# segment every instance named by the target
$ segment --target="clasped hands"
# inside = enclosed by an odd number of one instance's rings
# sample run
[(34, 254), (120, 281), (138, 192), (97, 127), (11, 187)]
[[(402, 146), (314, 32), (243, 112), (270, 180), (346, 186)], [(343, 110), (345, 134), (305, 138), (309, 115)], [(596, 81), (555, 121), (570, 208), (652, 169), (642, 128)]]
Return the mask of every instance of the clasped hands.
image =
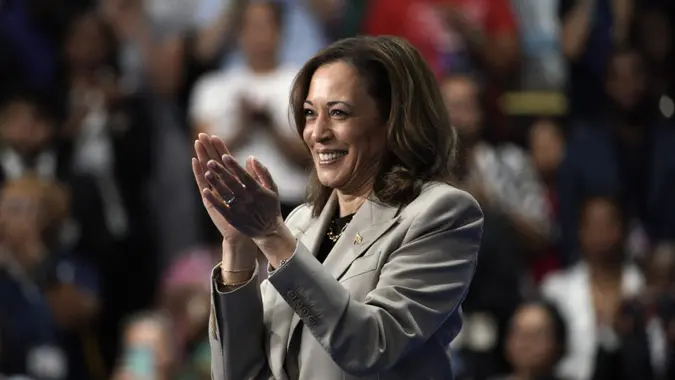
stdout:
[(230, 155), (228, 149), (220, 138), (201, 133), (195, 143), (196, 158), (192, 158), (192, 167), (196, 182), (201, 194), (203, 203), (209, 215), (223, 237), (223, 265), (239, 261), (251, 262), (257, 254), (257, 250), (242, 253), (249, 256), (240, 260), (224, 256), (243, 251), (239, 249), (254, 243), (267, 258), (273, 267), (277, 267), (282, 260), (290, 258), (295, 248), (295, 240), (283, 221), (277, 187), (267, 168), (252, 156), (248, 158), (244, 168)]

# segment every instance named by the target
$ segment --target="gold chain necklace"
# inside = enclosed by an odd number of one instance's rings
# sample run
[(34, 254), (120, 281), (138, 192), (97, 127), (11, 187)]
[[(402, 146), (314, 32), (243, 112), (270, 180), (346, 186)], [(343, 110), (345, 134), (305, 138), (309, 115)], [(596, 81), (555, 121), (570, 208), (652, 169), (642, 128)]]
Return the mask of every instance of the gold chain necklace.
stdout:
[(334, 234), (333, 231), (333, 226), (336, 224), (332, 223), (327, 232), (327, 236), (334, 244), (341, 237), (343, 233), (346, 229), (349, 223), (345, 224), (341, 230), (338, 234)]

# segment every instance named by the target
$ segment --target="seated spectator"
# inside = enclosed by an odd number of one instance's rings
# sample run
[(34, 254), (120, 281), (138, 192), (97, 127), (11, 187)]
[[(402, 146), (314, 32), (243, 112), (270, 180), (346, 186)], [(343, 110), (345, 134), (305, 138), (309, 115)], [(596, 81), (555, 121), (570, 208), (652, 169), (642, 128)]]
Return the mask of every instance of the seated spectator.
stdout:
[[(553, 119), (537, 119), (531, 126), (529, 132), (529, 147), (533, 165), (537, 174), (540, 179), (546, 195), (546, 201), (552, 217), (552, 221), (555, 222), (559, 213), (556, 175), (564, 155), (565, 141), (559, 126)], [(531, 263), (532, 276), (535, 284), (539, 283), (546, 274), (560, 267), (560, 258), (559, 245), (560, 233), (557, 224), (552, 226), (548, 244), (542, 250), (541, 254), (534, 257)]]
[(191, 380), (210, 379), (210, 353), (208, 337), (208, 325), (211, 308), (210, 299), (210, 274), (218, 259), (219, 254), (218, 250), (198, 250), (187, 253), (171, 264), (166, 272), (162, 282), (160, 300), (160, 306), (167, 311), (173, 326), (173, 338), (176, 345), (176, 356), (183, 364), (179, 371), (178, 380)]
[(559, 0), (558, 5), (558, 13), (561, 27), (560, 36), (561, 49), (568, 67), (567, 97), (570, 105), (571, 117), (582, 118), (594, 117), (603, 112), (605, 102), (604, 80), (608, 63), (611, 59), (613, 46), (624, 46), (628, 41), (633, 18), (633, 0), (601, 1)]
[(458, 75), (445, 78), (441, 85), (452, 123), (456, 127), (465, 150), (459, 170), (459, 176), (469, 190), (484, 206), (488, 204), (506, 215), (526, 242), (537, 245), (546, 240), (550, 232), (551, 224), (551, 216), (543, 187), (527, 153), (513, 144), (491, 145), (483, 139), (484, 115), (480, 100), (480, 91), (477, 84), (471, 77)]
[(133, 316), (126, 325), (123, 337), (123, 353), (119, 359), (118, 366), (112, 378), (116, 380), (130, 380), (143, 379), (166, 380), (171, 379), (176, 368), (173, 340), (173, 327), (169, 319), (161, 313), (148, 312)]
[[(282, 7), (281, 20), (282, 32), (281, 36), (280, 47), (276, 55), (279, 61), (283, 64), (299, 67), (326, 45), (326, 39), (323, 32), (328, 31), (310, 11), (307, 4), (313, 1), (275, 0)], [(231, 68), (245, 64), (247, 52), (240, 48), (234, 50), (225, 60), (225, 68)], [(204, 5), (218, 1), (225, 6), (238, 2), (231, 0), (204, 0)]]
[(90, 265), (69, 255), (60, 255), (52, 259), (46, 270), (43, 287), (45, 295), (56, 329), (57, 342), (65, 354), (67, 362), (67, 379), (72, 380), (86, 379), (95, 380), (102, 380), (106, 379), (104, 364), (95, 330), (101, 304), (99, 292), (99, 275)]
[(483, 238), (479, 253), (479, 261), (474, 280), (463, 305), (465, 323), (461, 334), (452, 344), (459, 354), (469, 377), (480, 379), (505, 372), (506, 362), (502, 345), (512, 314), (522, 298), (523, 281), (527, 274), (524, 263), (527, 255), (548, 233), (549, 220), (543, 191), (536, 178), (527, 154), (515, 145), (493, 146), (481, 139), (483, 124), (483, 110), (480, 104), (478, 87), (471, 77), (464, 76), (454, 76), (445, 79), (441, 85), (451, 121), (457, 129), (464, 150), (459, 157), (458, 174), (462, 186), (480, 201), (485, 215)]
[(675, 336), (673, 327), (675, 322), (675, 245), (669, 242), (659, 243), (650, 255), (646, 266), (647, 284), (643, 292), (624, 302), (619, 312), (614, 328), (614, 336), (609, 336), (596, 358), (596, 369), (593, 380), (661, 380), (672, 379), (675, 374)]
[(553, 374), (555, 366), (566, 353), (567, 329), (565, 322), (556, 308), (551, 304), (544, 302), (529, 302), (520, 306), (516, 312), (512, 320), (507, 341), (507, 355), (513, 370), (513, 374), (508, 376), (496, 378), (493, 380), (556, 380), (561, 379)]
[(59, 227), (65, 217), (67, 206), (64, 193), (53, 183), (26, 177), (5, 182), (0, 193), (0, 305), (0, 319), (3, 329), (3, 350), (12, 360), (0, 360), (0, 372), (9, 375), (27, 375), (42, 379), (65, 379), (68, 372), (66, 355), (59, 345), (56, 326), (51, 317), (51, 312), (39, 286), (39, 282), (46, 261), (58, 253), (55, 249)]
[(190, 112), (195, 136), (201, 132), (222, 137), (234, 158), (243, 163), (249, 154), (264, 162), (268, 162), (271, 174), (276, 178), (284, 216), (303, 201), (308, 177), (307, 167), (309, 155), (297, 133), (289, 124), (288, 95), (296, 70), (279, 64), (276, 58), (281, 30), (281, 11), (278, 4), (273, 1), (250, 2), (243, 11), (241, 27), (240, 45), (246, 56), (247, 65), (204, 77), (194, 90)]
[(644, 279), (638, 268), (626, 260), (623, 248), (625, 226), (622, 214), (617, 203), (607, 198), (590, 198), (584, 203), (580, 217), (580, 241), (582, 261), (570, 268), (550, 275), (544, 279), (541, 289), (544, 297), (556, 305), (569, 327), (568, 336), (569, 350), (560, 364), (557, 372), (559, 376), (573, 380), (590, 380), (595, 370), (595, 357), (607, 335), (612, 335), (616, 316), (623, 301), (640, 293), (644, 287)]
[(628, 241), (632, 246), (630, 254), (636, 256), (644, 255), (649, 249), (650, 242), (673, 238), (675, 231), (675, 203), (672, 196), (675, 192), (675, 156), (672, 151), (675, 144), (675, 131), (672, 121), (657, 118), (655, 104), (648, 98), (644, 64), (641, 56), (633, 49), (621, 49), (612, 54), (604, 88), (610, 100), (602, 117), (575, 125), (568, 142), (566, 154), (558, 175), (558, 187), (561, 230), (564, 246), (563, 258), (565, 265), (573, 264), (577, 258), (579, 240), (578, 215), (584, 198), (596, 196), (616, 196), (626, 214)]
[(49, 104), (49, 100), (33, 94), (16, 94), (0, 107), (0, 137), (4, 143), (0, 151), (0, 184), (6, 181), (19, 178), (28, 173), (32, 173), (42, 179), (50, 181), (56, 180), (68, 186), (72, 198), (79, 201), (72, 204), (68, 228), (61, 237), (60, 243), (74, 251), (90, 254), (93, 261), (100, 260), (110, 251), (112, 239), (105, 223), (100, 192), (91, 177), (73, 173), (70, 169), (70, 162), (64, 158), (55, 134), (59, 119)]

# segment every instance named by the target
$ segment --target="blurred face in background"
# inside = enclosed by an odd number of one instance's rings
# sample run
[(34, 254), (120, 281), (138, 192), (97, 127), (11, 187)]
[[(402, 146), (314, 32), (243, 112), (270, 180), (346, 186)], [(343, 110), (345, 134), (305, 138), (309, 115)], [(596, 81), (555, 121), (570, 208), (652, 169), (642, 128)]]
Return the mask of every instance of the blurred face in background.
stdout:
[(597, 198), (588, 201), (585, 205), (582, 212), (579, 237), (582, 251), (587, 261), (603, 263), (616, 262), (621, 260), (621, 248), (623, 241), (623, 228), (621, 219), (621, 215), (615, 204), (607, 199)]
[(29, 268), (41, 262), (43, 258), (42, 243), (41, 235), (45, 226), (45, 216), (43, 212), (43, 204), (42, 197), (38, 189), (25, 186), (15, 186), (11, 183), (4, 186), (0, 195), (0, 237), (2, 244), (6, 246), (18, 262), (22, 264), (25, 268)]
[(35, 106), (27, 102), (19, 101), (11, 102), (0, 114), (0, 133), (3, 141), (25, 159), (32, 159), (44, 149), (50, 143), (53, 133), (53, 126), (50, 121), (40, 116)]
[(204, 292), (203, 287), (186, 285), (173, 288), (163, 296), (163, 306), (171, 315), (172, 319), (175, 323), (177, 329), (176, 333), (180, 334), (179, 338), (184, 339), (186, 344), (201, 337), (201, 333), (207, 328), (210, 309), (210, 295), (208, 291)]
[(242, 13), (240, 36), (240, 44), (245, 55), (250, 64), (255, 67), (263, 62), (275, 61), (276, 59), (280, 36), (280, 30), (279, 19), (275, 5), (265, 2), (249, 2), (245, 7)]
[(651, 62), (658, 64), (665, 64), (672, 53), (672, 28), (666, 12), (654, 9), (643, 11), (637, 21), (638, 38), (645, 54), (647, 59)]
[(535, 122), (532, 126), (530, 132), (530, 149), (534, 165), (538, 172), (545, 178), (550, 178), (554, 176), (564, 155), (564, 149), (565, 143), (562, 135), (556, 124), (549, 120), (543, 119)]
[(556, 338), (554, 323), (547, 309), (540, 305), (533, 304), (521, 307), (513, 317), (506, 342), (507, 356), (516, 373), (534, 375), (544, 373), (550, 370), (555, 363), (558, 356), (560, 348)]
[(105, 33), (105, 26), (102, 21), (94, 12), (81, 15), (77, 18), (71, 26), (66, 40), (65, 49), (67, 60), (71, 68), (88, 69), (94, 69), (105, 63), (111, 49), (109, 36)]
[(647, 278), (650, 285), (654, 288), (655, 292), (659, 293), (668, 289), (672, 289), (675, 284), (675, 244), (671, 243), (662, 243), (657, 245), (651, 254), (647, 269)]
[(469, 77), (456, 76), (447, 78), (442, 82), (441, 89), (449, 114), (451, 122), (458, 132), (463, 141), (473, 142), (478, 139), (482, 128), (483, 117), (479, 97), (479, 89), (475, 82)]
[(618, 52), (611, 58), (608, 69), (606, 84), (606, 90), (610, 103), (610, 107), (617, 117), (624, 119), (629, 123), (634, 123), (638, 122), (646, 117), (647, 108), (649, 104), (646, 96), (647, 86), (644, 63), (640, 55), (634, 51), (629, 50)]
[[(173, 362), (173, 343), (172, 339), (171, 328), (166, 321), (153, 318), (154, 317), (147, 317), (136, 321), (127, 327), (124, 337), (124, 346), (127, 353), (148, 351), (152, 357), (150, 361), (154, 368), (153, 371), (159, 379), (164, 378), (163, 374), (167, 374), (172, 366)], [(134, 368), (127, 368), (121, 370), (133, 375), (127, 378), (133, 379)], [(125, 365), (134, 365), (134, 363), (125, 363)]]

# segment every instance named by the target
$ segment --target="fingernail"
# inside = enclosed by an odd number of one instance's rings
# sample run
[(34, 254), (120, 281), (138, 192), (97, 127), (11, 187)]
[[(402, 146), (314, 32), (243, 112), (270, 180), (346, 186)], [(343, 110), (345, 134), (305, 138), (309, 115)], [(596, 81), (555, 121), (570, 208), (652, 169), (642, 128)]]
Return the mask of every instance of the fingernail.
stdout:
[(232, 156), (227, 154), (224, 154), (222, 158), (224, 162), (231, 163), (233, 160)]
[(217, 167), (217, 163), (213, 160), (211, 160), (207, 162), (207, 167), (211, 168), (212, 169), (216, 169)]
[(211, 171), (206, 171), (205, 176), (209, 178), (213, 178), (213, 173), (212, 175)]

